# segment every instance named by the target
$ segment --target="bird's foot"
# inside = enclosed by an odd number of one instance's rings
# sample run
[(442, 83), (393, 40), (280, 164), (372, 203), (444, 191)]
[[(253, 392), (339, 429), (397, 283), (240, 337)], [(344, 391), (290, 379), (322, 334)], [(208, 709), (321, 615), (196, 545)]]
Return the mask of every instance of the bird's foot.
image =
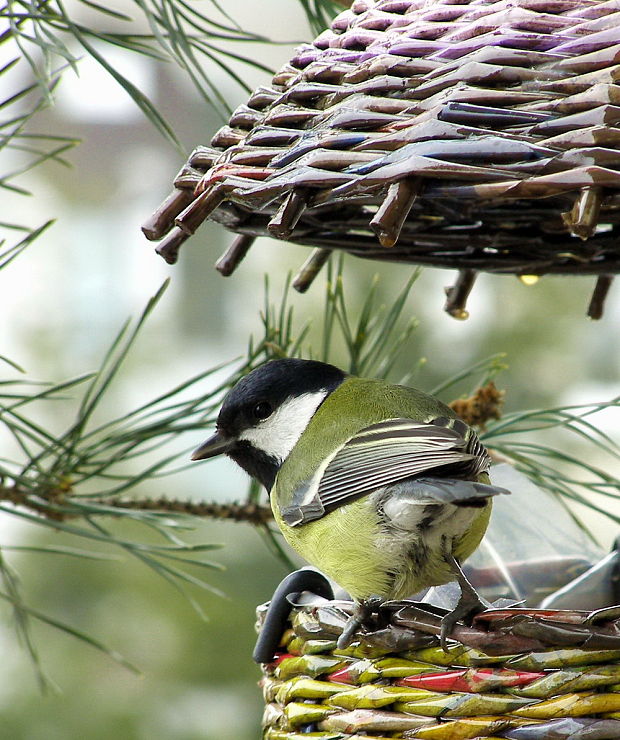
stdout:
[(444, 652), (448, 652), (447, 641), (457, 622), (463, 620), (469, 624), (477, 614), (489, 608), (491, 604), (480, 596), (464, 574), (458, 562), (451, 553), (445, 552), (444, 556), (453, 569), (461, 590), (461, 595), (455, 608), (443, 617), (441, 624), (440, 639), (440, 644)]
[(371, 618), (377, 613), (379, 608), (384, 600), (380, 597), (374, 596), (356, 603), (352, 614), (348, 620), (337, 642), (337, 649), (343, 649), (349, 646), (353, 641), (355, 634), (359, 628), (367, 625), (371, 622)]

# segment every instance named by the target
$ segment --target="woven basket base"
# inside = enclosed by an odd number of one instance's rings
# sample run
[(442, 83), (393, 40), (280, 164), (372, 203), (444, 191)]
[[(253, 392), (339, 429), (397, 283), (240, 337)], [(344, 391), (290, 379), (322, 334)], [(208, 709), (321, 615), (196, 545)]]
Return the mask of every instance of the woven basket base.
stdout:
[[(584, 612), (554, 612), (522, 609), (490, 610), (478, 616), (472, 627), (457, 627), (456, 638), (445, 652), (438, 644), (439, 621), (412, 601), (386, 604), (388, 623), (375, 631), (358, 633), (358, 640), (345, 650), (336, 649), (336, 640), (351, 610), (348, 602), (326, 602), (319, 606), (294, 608), (278, 653), (272, 662), (263, 666), (264, 676), (261, 682), (265, 698), (264, 737), (270, 740), (316, 737), (334, 740), (348, 738), (425, 738), (429, 740), (457, 740), (467, 738), (504, 738), (512, 740), (560, 740), (577, 739), (618, 740), (620, 730), (620, 607), (595, 617)], [(265, 612), (259, 608), (259, 622)]]

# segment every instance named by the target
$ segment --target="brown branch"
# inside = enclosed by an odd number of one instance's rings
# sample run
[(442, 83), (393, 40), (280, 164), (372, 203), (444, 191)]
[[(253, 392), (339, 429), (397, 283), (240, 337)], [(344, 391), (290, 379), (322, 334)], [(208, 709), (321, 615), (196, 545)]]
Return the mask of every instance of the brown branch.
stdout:
[[(157, 511), (186, 514), (201, 517), (251, 523), (255, 525), (264, 524), (273, 519), (271, 508), (250, 502), (236, 503), (195, 502), (164, 498), (154, 499), (120, 499), (112, 497), (82, 499), (81, 503), (90, 503), (97, 506), (126, 510)], [(17, 486), (0, 485), (0, 501), (8, 501), (14, 505), (26, 508), (49, 520), (60, 521), (84, 516), (84, 509), (72, 509), (73, 500), (70, 495), (70, 487), (50, 487), (43, 490), (33, 491), (21, 489)]]
[(14, 505), (26, 508), (39, 514), (45, 518), (56, 521), (62, 521), (68, 516), (57, 508), (64, 505), (67, 494), (70, 489), (69, 485), (47, 486), (42, 489), (29, 490), (22, 489), (15, 485), (0, 485), (0, 501), (6, 501)]
[[(156, 511), (187, 514), (200, 517), (229, 520), (239, 522), (247, 522), (255, 525), (264, 524), (272, 520), (273, 516), (270, 507), (249, 502), (243, 503), (231, 503), (195, 502), (163, 498), (155, 499), (121, 499), (109, 497), (83, 499), (80, 503), (85, 502), (98, 506), (129, 510)], [(0, 500), (31, 510), (49, 520), (60, 521), (84, 516), (83, 508), (72, 510), (72, 501), (69, 488), (59, 487), (35, 491), (21, 489), (17, 486), (0, 485)]]
[(174, 499), (168, 499), (163, 497), (158, 499), (117, 499), (113, 498), (89, 499), (92, 503), (103, 506), (124, 509), (180, 513), (194, 516), (240, 522), (248, 522), (255, 525), (267, 523), (273, 519), (271, 508), (250, 502), (242, 503), (235, 502), (231, 503), (197, 502)]

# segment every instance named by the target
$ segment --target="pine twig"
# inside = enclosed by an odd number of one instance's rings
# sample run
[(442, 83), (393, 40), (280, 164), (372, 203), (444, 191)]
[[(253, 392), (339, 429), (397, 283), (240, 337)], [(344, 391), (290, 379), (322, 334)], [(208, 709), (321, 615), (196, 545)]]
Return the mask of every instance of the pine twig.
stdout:
[[(263, 525), (273, 520), (271, 508), (253, 502), (233, 503), (197, 502), (161, 497), (157, 499), (142, 498), (138, 499), (121, 499), (113, 497), (89, 498), (88, 504), (98, 507), (124, 510), (155, 511), (189, 515), (198, 517), (249, 523), (255, 525)], [(0, 485), (0, 501), (7, 501), (16, 506), (24, 507), (52, 521), (63, 521), (84, 516), (83, 508), (72, 510), (71, 490), (69, 485), (49, 486), (43, 490), (33, 491), (21, 489), (15, 485)]]
[(184, 514), (200, 517), (239, 522), (245, 522), (255, 525), (262, 525), (272, 521), (273, 515), (270, 507), (251, 502), (234, 503), (197, 502), (162, 497), (157, 499), (104, 499), (90, 499), (89, 502), (101, 506), (124, 509), (159, 511)]
[(54, 521), (64, 521), (67, 516), (62, 510), (67, 494), (70, 490), (70, 484), (61, 483), (57, 485), (51, 485), (38, 489), (24, 489), (15, 484), (11, 485), (0, 484), (0, 501), (5, 501), (17, 506), (31, 510), (45, 518)]

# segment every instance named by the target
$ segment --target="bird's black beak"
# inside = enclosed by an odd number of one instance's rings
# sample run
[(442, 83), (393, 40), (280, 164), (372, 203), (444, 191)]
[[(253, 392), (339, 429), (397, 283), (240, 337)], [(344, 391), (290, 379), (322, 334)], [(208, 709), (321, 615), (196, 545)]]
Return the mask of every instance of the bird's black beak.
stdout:
[(216, 431), (216, 433), (209, 438), (194, 451), (191, 456), (192, 461), (204, 460), (227, 452), (234, 445), (234, 439), (225, 436), (220, 431)]

